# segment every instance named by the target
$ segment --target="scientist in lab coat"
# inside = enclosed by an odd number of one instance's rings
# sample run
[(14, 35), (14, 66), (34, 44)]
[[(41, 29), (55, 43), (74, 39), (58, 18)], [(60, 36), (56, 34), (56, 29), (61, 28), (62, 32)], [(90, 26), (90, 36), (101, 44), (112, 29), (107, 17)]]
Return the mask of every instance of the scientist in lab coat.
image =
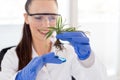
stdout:
[[(51, 42), (51, 38), (46, 39), (46, 34), (49, 30), (49, 28), (48, 27), (57, 25), (56, 24), (56, 20), (58, 16), (60, 16), (57, 11), (58, 11), (58, 5), (56, 0), (27, 0), (25, 7), (26, 13), (24, 14), (25, 22), (23, 28), (23, 35), (21, 40), (17, 46), (12, 48), (8, 50), (4, 57), (2, 61), (1, 68), (2, 69), (0, 73), (0, 80), (71, 80), (71, 76), (72, 76), (77, 80), (106, 80), (106, 71), (104, 67), (96, 58), (90, 46), (88, 37), (82, 32), (63, 32), (60, 34), (56, 35), (56, 36)], [(62, 50), (58, 49), (59, 48), (54, 45), (54, 39), (59, 39), (65, 41), (67, 41), (71, 44), (60, 44)]]

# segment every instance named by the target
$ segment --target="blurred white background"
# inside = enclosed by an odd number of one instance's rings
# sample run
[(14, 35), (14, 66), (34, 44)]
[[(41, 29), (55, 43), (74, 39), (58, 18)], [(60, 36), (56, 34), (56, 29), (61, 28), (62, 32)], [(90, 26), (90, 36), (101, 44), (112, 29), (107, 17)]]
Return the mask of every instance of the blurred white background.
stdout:
[[(120, 27), (119, 29), (120, 23), (119, 24), (120, 15), (119, 0), (58, 0), (59, 8), (59, 13), (66, 19), (67, 23), (68, 23), (74, 26), (78, 26), (80, 25), (82, 26), (78, 28), (88, 32), (89, 30), (90, 34), (90, 39), (91, 45), (93, 50), (97, 56), (105, 66), (106, 67), (108, 76), (109, 76), (109, 80), (120, 80), (120, 58), (119, 60), (120, 54), (119, 46), (120, 48)], [(21, 37), (22, 25), (24, 21), (23, 17), (24, 9), (24, 5), (26, 0), (0, 0), (0, 50), (5, 47), (15, 45), (18, 43)]]

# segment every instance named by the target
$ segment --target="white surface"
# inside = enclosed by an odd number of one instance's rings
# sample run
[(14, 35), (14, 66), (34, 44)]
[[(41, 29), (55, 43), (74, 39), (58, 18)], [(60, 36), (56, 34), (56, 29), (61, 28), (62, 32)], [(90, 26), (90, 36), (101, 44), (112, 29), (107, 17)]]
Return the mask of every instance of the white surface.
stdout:
[(0, 25), (0, 50), (3, 48), (11, 46), (18, 44), (18, 43), (21, 38), (21, 36), (22, 32), (21, 34), (22, 30), (22, 25)]
[(119, 57), (120, 49), (119, 51), (120, 43), (119, 45), (120, 41), (119, 42), (120, 38), (120, 23), (119, 25), (120, 19), (120, 10), (119, 3), (120, 5), (120, 0), (77, 0), (79, 1), (78, 4), (79, 4), (78, 7), (79, 11), (78, 15), (79, 25), (80, 23), (82, 27), (79, 29), (84, 28), (83, 30), (90, 31), (91, 35), (90, 34), (91, 40), (91, 44), (93, 49), (100, 59), (104, 64), (106, 66), (108, 75), (110, 76), (117, 75), (120, 71), (116, 71), (119, 69), (120, 70), (118, 65), (120, 65)]
[(119, 36), (118, 38), (119, 30), (119, 25), (118, 25), (115, 23), (104, 23), (100, 22), (102, 23), (82, 23), (82, 26), (84, 26), (80, 28), (82, 29), (83, 27), (83, 30), (91, 32), (90, 33), (90, 40), (91, 46), (96, 55), (97, 55), (102, 62), (106, 66), (109, 77), (111, 74), (111, 76), (117, 74), (117, 66), (119, 62), (118, 60), (119, 50), (119, 46), (118, 48), (119, 44), (118, 45), (119, 41)]

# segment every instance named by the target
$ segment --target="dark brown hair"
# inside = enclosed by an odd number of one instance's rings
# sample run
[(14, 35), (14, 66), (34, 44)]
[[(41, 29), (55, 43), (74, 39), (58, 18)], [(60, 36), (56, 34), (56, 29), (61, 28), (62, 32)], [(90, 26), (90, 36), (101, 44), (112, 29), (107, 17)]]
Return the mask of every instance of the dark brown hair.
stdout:
[[(32, 58), (32, 37), (31, 32), (29, 26), (29, 24), (24, 23), (23, 28), (23, 32), (21, 41), (19, 43), (16, 48), (16, 52), (19, 60), (18, 70), (20, 70), (26, 66), (30, 61)], [(25, 5), (25, 9), (27, 13), (29, 13), (29, 9), (31, 4), (33, 0), (27, 0), (27, 1)], [(56, 3), (57, 5), (57, 0), (54, 0)]]

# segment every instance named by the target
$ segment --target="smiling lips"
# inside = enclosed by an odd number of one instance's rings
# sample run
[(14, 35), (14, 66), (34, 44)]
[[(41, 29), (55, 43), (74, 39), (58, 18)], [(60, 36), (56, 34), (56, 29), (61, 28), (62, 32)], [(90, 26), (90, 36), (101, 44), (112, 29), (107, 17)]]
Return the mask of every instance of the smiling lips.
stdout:
[(39, 33), (43, 35), (45, 35), (50, 31), (48, 30), (39, 30), (38, 28)]

